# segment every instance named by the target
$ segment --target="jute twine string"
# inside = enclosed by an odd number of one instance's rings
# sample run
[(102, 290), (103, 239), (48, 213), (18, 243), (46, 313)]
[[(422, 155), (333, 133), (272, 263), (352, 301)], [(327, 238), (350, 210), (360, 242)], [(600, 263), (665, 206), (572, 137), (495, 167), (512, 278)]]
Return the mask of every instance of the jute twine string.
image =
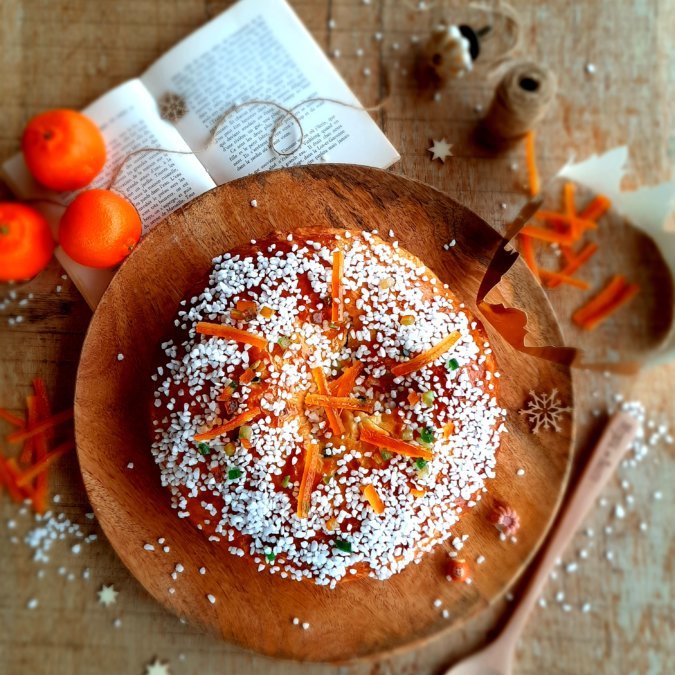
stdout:
[[(304, 100), (289, 108), (271, 100), (255, 99), (232, 105), (217, 119), (203, 148), (195, 151), (186, 151), (155, 147), (146, 147), (137, 149), (127, 154), (118, 165), (114, 171), (105, 189), (112, 189), (129, 160), (138, 155), (153, 153), (189, 155), (195, 156), (208, 150), (215, 144), (218, 133), (230, 117), (244, 108), (255, 106), (269, 106), (277, 109), (282, 113), (273, 124), (269, 138), (269, 148), (277, 155), (283, 157), (291, 156), (298, 152), (304, 143), (306, 133), (301, 120), (297, 113), (300, 108), (309, 104), (325, 102), (368, 113), (376, 112), (384, 108), (388, 102), (388, 96), (375, 106), (365, 107), (329, 97), (312, 97)], [(293, 121), (299, 132), (300, 136), (294, 146), (286, 151), (277, 147), (277, 134), (282, 127), (289, 119)]]

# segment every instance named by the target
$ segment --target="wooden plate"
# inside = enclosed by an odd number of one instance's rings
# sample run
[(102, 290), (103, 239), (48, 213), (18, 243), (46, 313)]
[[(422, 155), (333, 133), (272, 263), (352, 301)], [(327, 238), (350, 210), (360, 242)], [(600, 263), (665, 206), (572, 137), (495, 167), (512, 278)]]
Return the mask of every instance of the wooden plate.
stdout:
[[(287, 232), (306, 224), (395, 231), (400, 244), (425, 261), (479, 316), (473, 301), (486, 263), (499, 238), (476, 214), (430, 187), (387, 172), (352, 166), (317, 166), (255, 175), (218, 188), (187, 204), (152, 231), (117, 274), (94, 315), (84, 346), (78, 374), (75, 408), (78, 453), (86, 487), (101, 526), (124, 563), (153, 596), (171, 610), (240, 645), (274, 656), (306, 660), (344, 661), (409, 646), (454, 627), (504, 593), (532, 558), (558, 507), (570, 467), (573, 424), (567, 415), (560, 433), (531, 434), (527, 419), (518, 414), (532, 389), (542, 392), (556, 387), (565, 406), (573, 406), (570, 370), (516, 353), (487, 326), (501, 372), (501, 404), (510, 412), (498, 463), (498, 476), (476, 508), (469, 510), (455, 531), (470, 535), (461, 553), (473, 565), (474, 584), (451, 583), (443, 575), (448, 550), (442, 547), (384, 583), (370, 578), (345, 582), (332, 591), (308, 582), (295, 582), (258, 572), (254, 563), (233, 556), (175, 515), (150, 452), (150, 426), (145, 413), (152, 397), (151, 374), (160, 341), (169, 334), (180, 299), (209, 270), (212, 258), (236, 245), (276, 229)], [(534, 339), (539, 343), (561, 343), (560, 331), (546, 297), (520, 260), (491, 297), (527, 309)], [(516, 508), (523, 523), (516, 542), (503, 541), (485, 518), (496, 498)], [(445, 620), (432, 601), (439, 597), (450, 616)], [(292, 624), (293, 616), (311, 624), (309, 631)], [(186, 569), (175, 581), (170, 576), (178, 562)], [(165, 554), (156, 540), (163, 536), (171, 551)], [(441, 245), (455, 238), (457, 243), (446, 252)], [(486, 557), (483, 565), (474, 564), (480, 554)], [(206, 596), (212, 593), (218, 600), (212, 605)], [(146, 543), (153, 544), (155, 551), (143, 550)]]

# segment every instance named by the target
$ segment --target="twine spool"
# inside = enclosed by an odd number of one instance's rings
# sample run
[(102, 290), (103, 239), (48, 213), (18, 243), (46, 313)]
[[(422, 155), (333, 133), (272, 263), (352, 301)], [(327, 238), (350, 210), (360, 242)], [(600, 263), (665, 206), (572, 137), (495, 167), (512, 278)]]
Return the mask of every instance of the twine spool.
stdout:
[(497, 87), (491, 104), (482, 124), (482, 128), (484, 139), (495, 145), (515, 140), (521, 137), (542, 119), (556, 93), (557, 83), (553, 72), (532, 62), (519, 62), (510, 68), (503, 76)]

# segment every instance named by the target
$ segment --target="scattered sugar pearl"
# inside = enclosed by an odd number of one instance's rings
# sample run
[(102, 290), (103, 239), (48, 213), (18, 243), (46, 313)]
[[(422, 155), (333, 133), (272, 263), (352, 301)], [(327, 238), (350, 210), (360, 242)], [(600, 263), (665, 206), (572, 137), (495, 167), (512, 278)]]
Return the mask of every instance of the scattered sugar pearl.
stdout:
[(538, 603), (538, 604), (541, 608), (545, 608), (547, 607), (547, 603), (546, 599), (542, 597), (543, 598), (539, 598)]
[(648, 529), (648, 524), (644, 521), (640, 523), (639, 527), (642, 532), (646, 532)]
[(62, 287), (61, 285), (57, 285), (55, 289), (55, 291), (58, 295), (59, 294), (62, 292)]
[(437, 608), (441, 607), (442, 603), (441, 599), (438, 598), (433, 601), (433, 605), (436, 609)]
[(357, 48), (355, 52), (357, 57), (362, 57), (364, 54), (364, 50), (361, 48)]
[(514, 596), (513, 593), (509, 592), (505, 594), (505, 599), (507, 602), (511, 602), (514, 600)]
[(371, 75), (371, 70), (369, 67), (365, 67), (362, 72), (365, 77), (367, 77)]
[(307, 622), (303, 622), (302, 625), (303, 630), (308, 630), (310, 628), (310, 624)]
[(168, 590), (169, 594), (175, 594), (175, 588), (171, 587)]
[(440, 91), (436, 91), (434, 94), (433, 98), (435, 102), (439, 103), (442, 99), (442, 95)]
[(652, 496), (654, 500), (658, 501), (662, 499), (662, 492), (660, 491), (657, 491), (653, 492)]
[(476, 559), (477, 566), (478, 565), (482, 565), (485, 561), (486, 560), (485, 556), (481, 555), (479, 555)]
[(588, 62), (587, 64), (586, 62), (584, 69), (587, 74), (594, 74), (596, 71), (596, 67), (594, 63)]
[(588, 553), (586, 549), (583, 549), (579, 551), (579, 557), (582, 559), (587, 559), (588, 557)]
[(605, 557), (608, 561), (612, 561), (614, 557), (613, 551), (609, 550), (608, 549), (605, 553)]
[(114, 628), (118, 629), (120, 628), (122, 624), (122, 620), (118, 617), (113, 622), (113, 624)]
[(145, 551), (154, 551), (155, 549), (153, 545), (151, 544), (146, 543), (143, 547)]
[(524, 476), (525, 474), (525, 470), (524, 468), (520, 468), (516, 471), (516, 475), (519, 476)]
[(584, 613), (589, 613), (591, 610), (591, 604), (587, 602), (581, 606), (581, 611)]
[(338, 58), (341, 56), (341, 52), (340, 49), (336, 48), (332, 50), (332, 55), (334, 58)]
[(565, 595), (563, 591), (558, 591), (556, 594), (555, 598), (556, 602), (561, 603), (564, 601), (565, 597)]
[(250, 202), (251, 207), (256, 208), (257, 208), (258, 204), (256, 199), (252, 199)]
[(61, 501), (61, 496), (57, 494), (55, 496), (54, 494), (52, 501), (57, 504), (59, 504)]
[(127, 469), (132, 470), (134, 469), (134, 464), (133, 462), (129, 462), (127, 465)]
[(170, 547), (168, 546), (164, 546), (163, 548), (163, 552), (165, 553), (169, 553), (170, 551)]
[(201, 567), (200, 569), (199, 567), (199, 572), (201, 575), (205, 575), (206, 573), (206, 569), (205, 567)]
[(572, 562), (565, 566), (565, 571), (570, 574), (576, 572), (578, 568), (578, 564), (576, 562)]
[(614, 510), (614, 514), (617, 519), (623, 519), (625, 516), (625, 511), (623, 507), (621, 505), (617, 504)]
[(125, 358), (123, 353), (118, 353), (117, 356), (117, 360), (119, 361), (123, 361), (124, 359)]
[(335, 29), (336, 27), (336, 22), (335, 20), (331, 18), (328, 22), (328, 28), (331, 29)]
[(216, 599), (214, 595), (210, 594), (208, 594), (207, 597), (208, 601), (212, 604), (214, 604), (216, 603)]
[(28, 600), (27, 605), (27, 609), (32, 610), (36, 609), (38, 606), (38, 601), (36, 598), (32, 598)]
[(184, 571), (184, 567), (181, 563), (177, 563), (175, 567), (175, 571), (178, 573), (183, 573)]
[(299, 625), (300, 622), (298, 617), (293, 617), (292, 621), (293, 625)]
[(448, 609), (443, 609), (441, 613), (442, 617), (442, 618), (447, 619), (449, 618), (450, 614)]
[(566, 603), (562, 605), (562, 610), (566, 612), (570, 612), (572, 610), (572, 606), (569, 604)]

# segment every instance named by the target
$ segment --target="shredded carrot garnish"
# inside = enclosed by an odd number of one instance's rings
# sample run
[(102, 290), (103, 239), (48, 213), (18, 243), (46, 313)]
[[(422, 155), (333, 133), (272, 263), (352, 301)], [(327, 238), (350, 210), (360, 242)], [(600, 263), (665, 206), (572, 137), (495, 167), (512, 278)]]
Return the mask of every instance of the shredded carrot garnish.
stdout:
[(257, 308), (258, 306), (256, 302), (247, 300), (239, 300), (236, 304), (236, 309), (242, 312), (257, 312)]
[(520, 234), (532, 238), (551, 243), (556, 243), (569, 246), (573, 244), (575, 240), (571, 235), (531, 225), (526, 225), (521, 229)]
[(450, 438), (453, 434), (455, 430), (455, 426), (453, 422), (449, 422), (443, 426), (443, 438), (446, 440)]
[(27, 487), (37, 476), (44, 472), (56, 461), (65, 454), (74, 449), (75, 445), (73, 441), (66, 441), (58, 446), (45, 457), (35, 463), (28, 469), (22, 472), (17, 479), (17, 485), (23, 488)]
[(69, 409), (53, 415), (48, 418), (43, 420), (32, 429), (28, 430), (18, 430), (9, 434), (6, 439), (10, 443), (21, 443), (28, 439), (33, 437), (65, 422), (69, 420), (73, 417), (73, 410)]
[[(344, 427), (342, 422), (336, 411), (329, 407), (324, 407), (325, 413), (332, 431), (337, 436), (341, 436), (344, 432)], [(319, 395), (330, 396), (325, 375), (321, 367), (313, 367), (311, 370), (312, 376), (317, 387)]]
[(426, 489), (419, 489), (410, 487), (410, 492), (415, 498), (419, 498), (423, 497), (426, 493)]
[(361, 441), (380, 447), (383, 447), (396, 453), (402, 455), (415, 458), (421, 458), (429, 460), (433, 457), (431, 450), (417, 445), (412, 444), (390, 436), (384, 432), (369, 425), (365, 425), (361, 427), (360, 436)]
[(256, 372), (252, 369), (247, 369), (241, 376), (239, 379), (239, 383), (243, 385), (249, 384), (256, 376)]
[(348, 396), (352, 391), (358, 376), (363, 368), (363, 363), (357, 360), (343, 370), (343, 372), (341, 376), (329, 383), (328, 387), (331, 395), (338, 396)]
[(330, 408), (334, 410), (354, 410), (367, 412), (372, 415), (374, 404), (372, 401), (363, 401), (357, 398), (325, 395), (320, 394), (308, 393), (305, 398), (305, 405), (309, 407), (317, 407)]
[(391, 373), (396, 377), (405, 375), (414, 372), (431, 363), (441, 356), (446, 352), (460, 339), (461, 335), (459, 331), (453, 331), (436, 345), (428, 350), (403, 363), (398, 363), (391, 368)]
[(271, 308), (267, 306), (263, 306), (260, 311), (260, 314), (263, 318), (268, 319), (272, 317), (276, 311)]
[(305, 461), (302, 478), (299, 487), (297, 509), (297, 516), (300, 518), (307, 518), (311, 502), (311, 496), (314, 480), (319, 468), (321, 459), (319, 453), (319, 446), (315, 443), (310, 443), (306, 445), (305, 457)]
[(577, 215), (584, 220), (597, 221), (611, 206), (611, 200), (603, 195), (598, 195)]
[(254, 419), (261, 414), (261, 409), (257, 406), (249, 410), (245, 411), (234, 417), (228, 422), (222, 425), (215, 427), (209, 431), (194, 436), (194, 440), (198, 442), (211, 440), (232, 430), (242, 426), (248, 422)]
[(12, 425), (19, 428), (23, 428), (25, 425), (25, 421), (4, 408), (0, 408), (0, 419), (3, 419)]
[(344, 287), (343, 283), (344, 265), (344, 254), (342, 250), (338, 249), (333, 252), (332, 265), (331, 296), (332, 296), (331, 313), (331, 320), (335, 323), (341, 323), (344, 318)]
[(420, 402), (421, 398), (420, 394), (418, 392), (412, 391), (408, 394), (408, 395), (407, 399), (410, 405), (414, 407), (415, 406)]
[(540, 268), (539, 272), (540, 276), (543, 281), (555, 281), (576, 287), (586, 291), (590, 286), (587, 282), (565, 274)]
[(614, 301), (619, 295), (621, 291), (626, 285), (626, 281), (623, 275), (615, 275), (604, 288), (599, 293), (573, 314), (572, 319), (577, 325), (581, 326), (592, 316)]
[[(37, 401), (35, 395), (30, 395), (26, 397), (27, 418), (27, 430), (30, 430), (37, 424), (38, 420)], [(22, 464), (27, 465), (32, 463), (34, 455), (34, 443), (31, 437), (24, 442), (24, 446), (19, 456), (19, 460)]]
[(384, 504), (377, 491), (375, 487), (369, 484), (367, 484), (362, 486), (363, 494), (377, 515), (384, 512), (385, 508)]
[(524, 141), (525, 145), (525, 157), (528, 181), (529, 192), (531, 196), (534, 196), (540, 192), (540, 180), (536, 161), (535, 142), (535, 132), (531, 130), (526, 133)]
[(538, 267), (535, 256), (533, 243), (532, 239), (528, 236), (522, 234), (519, 238), (521, 245), (521, 249), (524, 260), (534, 275), (539, 279)]
[(611, 302), (605, 305), (587, 318), (582, 324), (582, 328), (586, 330), (593, 330), (610, 316), (627, 303), (640, 291), (640, 287), (636, 284), (626, 284), (612, 300)]
[[(567, 260), (567, 264), (561, 269), (561, 274), (570, 276), (580, 269), (598, 250), (598, 245), (594, 243), (588, 243), (577, 255), (571, 253), (570, 257)], [(550, 279), (546, 281), (546, 285), (550, 288), (557, 287), (561, 282), (555, 279)]]
[(230, 326), (205, 322), (199, 322), (196, 327), (197, 334), (200, 334), (222, 338), (251, 345), (261, 350), (266, 350), (268, 345), (267, 341), (264, 337), (239, 329)]

